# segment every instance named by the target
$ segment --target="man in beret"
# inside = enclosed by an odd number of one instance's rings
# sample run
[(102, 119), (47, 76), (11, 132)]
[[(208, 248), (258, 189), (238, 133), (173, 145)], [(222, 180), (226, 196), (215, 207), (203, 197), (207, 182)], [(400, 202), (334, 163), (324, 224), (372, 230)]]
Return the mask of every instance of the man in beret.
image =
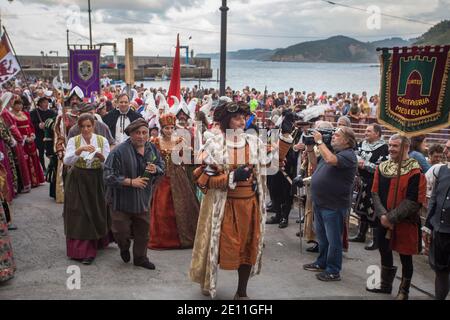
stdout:
[(147, 122), (140, 117), (125, 128), (125, 134), (130, 137), (115, 148), (110, 154), (105, 162), (104, 175), (105, 184), (107, 188), (106, 195), (107, 202), (111, 209), (112, 231), (115, 239), (119, 247), (122, 260), (127, 264), (131, 259), (129, 250), (131, 241), (131, 230), (133, 230), (134, 239), (133, 250), (133, 259), (134, 265), (153, 270), (156, 266), (147, 258), (147, 245), (149, 238), (149, 207), (153, 184), (156, 177), (164, 174), (164, 163), (157, 148), (149, 141), (149, 130)]

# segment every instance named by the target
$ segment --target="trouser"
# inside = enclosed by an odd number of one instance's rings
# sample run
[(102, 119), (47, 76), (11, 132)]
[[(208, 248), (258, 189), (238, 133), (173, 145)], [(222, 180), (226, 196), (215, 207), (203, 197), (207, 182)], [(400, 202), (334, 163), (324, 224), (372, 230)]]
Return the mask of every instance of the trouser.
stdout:
[(271, 187), (272, 191), (270, 196), (272, 201), (273, 208), (276, 213), (278, 217), (288, 219), (293, 203), (293, 196), (291, 186), (281, 172), (279, 172), (275, 175), (271, 177)]
[(149, 238), (149, 212), (137, 213), (128, 213), (117, 211), (112, 211), (111, 217), (112, 219), (112, 231), (115, 239), (121, 251), (127, 251), (130, 249), (131, 241), (131, 232), (133, 232), (134, 239), (133, 248), (133, 260), (135, 264), (141, 264), (147, 260), (147, 246)]
[[(377, 234), (376, 234), (379, 247), (379, 251), (381, 256), (381, 265), (389, 268), (393, 267), (393, 255), (392, 250), (390, 246), (390, 239), (386, 239), (387, 229), (381, 226), (375, 230), (377, 230)], [(411, 279), (413, 274), (413, 262), (412, 255), (406, 255), (400, 254), (400, 258), (402, 266), (402, 277), (409, 279)]]
[(315, 263), (326, 270), (327, 273), (336, 274), (340, 272), (342, 268), (342, 263), (343, 235), (344, 223), (348, 210), (347, 208), (341, 208), (331, 209), (321, 208), (313, 204), (314, 218), (314, 225), (319, 247), (319, 255)]

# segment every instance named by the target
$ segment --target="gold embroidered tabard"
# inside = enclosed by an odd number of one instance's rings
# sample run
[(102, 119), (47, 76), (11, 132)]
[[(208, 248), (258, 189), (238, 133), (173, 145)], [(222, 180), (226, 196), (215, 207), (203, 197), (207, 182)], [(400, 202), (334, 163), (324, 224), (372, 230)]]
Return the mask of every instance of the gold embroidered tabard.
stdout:
[[(391, 160), (390, 160), (382, 162), (379, 166), (379, 169), (381, 174), (386, 177), (396, 177), (398, 173), (398, 163), (395, 162)], [(402, 160), (401, 171), (401, 175), (403, 175), (408, 174), (411, 170), (416, 169), (420, 169), (420, 165), (419, 164), (415, 159), (411, 158), (408, 159), (403, 161)]]

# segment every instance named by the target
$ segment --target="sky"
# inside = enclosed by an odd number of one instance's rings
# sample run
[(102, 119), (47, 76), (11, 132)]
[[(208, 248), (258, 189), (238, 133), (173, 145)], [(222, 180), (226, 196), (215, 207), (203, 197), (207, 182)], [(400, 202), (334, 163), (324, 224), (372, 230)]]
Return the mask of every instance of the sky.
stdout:
[[(399, 36), (406, 39), (416, 37), (427, 31), (432, 25), (449, 18), (450, 0), (382, 0), (378, 1), (358, 0), (335, 0), (336, 5), (320, 0), (228, 0), (228, 29), (227, 50), (232, 51), (241, 49), (264, 48), (271, 49), (287, 47), (302, 42), (323, 39), (336, 35), (350, 36), (364, 42)], [(93, 43), (112, 42), (117, 43), (119, 55), (124, 55), (125, 38), (134, 38), (134, 55), (163, 56), (174, 56), (177, 32), (180, 34), (181, 45), (187, 45), (197, 53), (219, 52), (220, 48), (221, 0), (91, 0)], [(89, 28), (87, 6), (88, 0), (0, 0), (1, 22), (6, 28), (18, 55), (40, 55), (41, 51), (51, 56), (50, 51), (57, 52), (61, 56), (67, 56), (66, 29), (70, 30), (69, 35), (71, 44), (89, 44)], [(101, 52), (108, 55), (112, 54), (112, 49), (106, 46)], [(373, 14), (374, 10), (382, 13), (381, 18)], [(376, 8), (365, 11), (371, 6)]]

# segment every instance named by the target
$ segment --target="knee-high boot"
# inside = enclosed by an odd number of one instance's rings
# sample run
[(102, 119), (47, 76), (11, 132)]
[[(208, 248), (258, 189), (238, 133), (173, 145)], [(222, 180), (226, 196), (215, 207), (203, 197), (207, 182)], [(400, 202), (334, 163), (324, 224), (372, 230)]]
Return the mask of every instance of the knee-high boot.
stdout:
[(398, 295), (396, 296), (396, 300), (408, 300), (409, 296), (409, 291), (411, 283), (411, 279), (410, 279), (403, 277), (402, 276), (402, 280), (399, 289)]
[(367, 291), (375, 293), (380, 293), (391, 294), (392, 290), (392, 285), (397, 271), (397, 267), (390, 267), (382, 266), (381, 275), (381, 281), (380, 288), (366, 288)]

